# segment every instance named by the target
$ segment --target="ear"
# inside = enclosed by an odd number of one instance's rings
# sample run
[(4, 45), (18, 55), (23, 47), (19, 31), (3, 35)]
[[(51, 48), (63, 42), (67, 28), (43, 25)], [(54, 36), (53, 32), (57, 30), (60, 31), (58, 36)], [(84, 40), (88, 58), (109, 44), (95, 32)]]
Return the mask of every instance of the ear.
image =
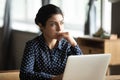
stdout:
[(41, 29), (42, 28), (42, 24), (40, 23), (38, 23), (38, 25)]
[(41, 23), (38, 24), (38, 25), (40, 28), (40, 30), (44, 30), (42, 29), (44, 28)]

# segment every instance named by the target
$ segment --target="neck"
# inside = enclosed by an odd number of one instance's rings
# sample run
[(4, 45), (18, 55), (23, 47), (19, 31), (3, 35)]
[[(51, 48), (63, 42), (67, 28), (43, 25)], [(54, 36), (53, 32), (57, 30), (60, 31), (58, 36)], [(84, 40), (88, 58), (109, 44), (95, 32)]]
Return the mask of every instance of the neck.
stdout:
[(48, 42), (47, 40), (47, 44), (50, 49), (52, 49), (57, 45), (57, 41), (55, 40), (50, 41)]
[(57, 39), (51, 39), (47, 37), (43, 36), (45, 37), (45, 41), (47, 45), (50, 49), (53, 49), (57, 44)]

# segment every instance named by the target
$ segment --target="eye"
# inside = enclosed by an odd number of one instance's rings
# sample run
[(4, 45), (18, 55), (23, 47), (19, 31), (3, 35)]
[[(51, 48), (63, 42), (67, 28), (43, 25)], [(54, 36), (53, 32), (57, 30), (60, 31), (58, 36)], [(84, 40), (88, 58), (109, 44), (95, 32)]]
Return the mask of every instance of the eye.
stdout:
[(64, 23), (65, 22), (61, 21), (60, 24), (63, 25)]
[(50, 26), (56, 26), (56, 23), (52, 22), (51, 24), (50, 22)]

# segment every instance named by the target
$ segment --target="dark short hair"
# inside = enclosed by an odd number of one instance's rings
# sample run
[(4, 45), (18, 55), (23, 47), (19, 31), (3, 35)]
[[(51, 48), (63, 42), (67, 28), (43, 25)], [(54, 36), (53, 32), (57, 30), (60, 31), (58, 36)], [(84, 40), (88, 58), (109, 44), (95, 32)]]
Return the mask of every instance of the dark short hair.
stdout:
[(38, 25), (40, 22), (42, 25), (43, 26), (47, 25), (46, 24), (46, 22), (52, 15), (57, 14), (61, 14), (63, 16), (62, 10), (58, 7), (52, 4), (48, 4), (43, 6), (38, 10), (38, 14), (37, 12), (35, 19), (35, 23)]

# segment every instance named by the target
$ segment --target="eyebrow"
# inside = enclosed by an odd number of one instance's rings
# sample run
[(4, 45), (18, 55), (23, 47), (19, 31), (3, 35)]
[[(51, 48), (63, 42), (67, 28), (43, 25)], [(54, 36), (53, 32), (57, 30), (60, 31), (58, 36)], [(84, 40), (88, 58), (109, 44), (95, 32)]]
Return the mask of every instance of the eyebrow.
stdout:
[[(50, 22), (56, 22), (56, 20), (52, 19), (54, 20), (47, 20)], [(64, 21), (64, 18), (60, 19), (62, 20), (58, 20), (60, 21)]]
[[(57, 22), (53, 20), (54, 21), (47, 21), (50, 22)], [(65, 20), (63, 19), (61, 20), (60, 21), (60, 22)]]

